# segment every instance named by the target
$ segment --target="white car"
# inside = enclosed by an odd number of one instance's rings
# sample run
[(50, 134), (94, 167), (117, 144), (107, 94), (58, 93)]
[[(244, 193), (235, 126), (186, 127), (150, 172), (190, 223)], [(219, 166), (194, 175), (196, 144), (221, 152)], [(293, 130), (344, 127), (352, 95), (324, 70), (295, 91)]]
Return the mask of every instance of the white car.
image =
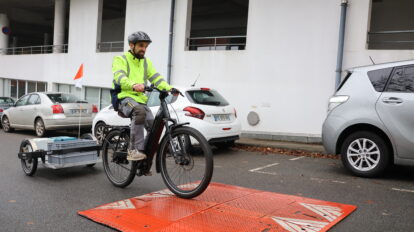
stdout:
[[(190, 122), (189, 126), (195, 128), (203, 134), (209, 143), (221, 148), (229, 147), (233, 145), (235, 140), (239, 139), (241, 132), (241, 124), (237, 117), (236, 109), (233, 107), (215, 90), (207, 88), (178, 88), (183, 93), (184, 97), (179, 96), (175, 102), (169, 105), (169, 110), (172, 117), (180, 122)], [(127, 126), (131, 123), (129, 118), (122, 118), (114, 111), (112, 106), (107, 106), (100, 111), (93, 120), (92, 131), (93, 135), (101, 142), (104, 134), (104, 129), (106, 125), (117, 126)], [(159, 96), (159, 92), (154, 91), (149, 94), (148, 105), (155, 117), (160, 104)], [(171, 101), (171, 95), (166, 99)]]

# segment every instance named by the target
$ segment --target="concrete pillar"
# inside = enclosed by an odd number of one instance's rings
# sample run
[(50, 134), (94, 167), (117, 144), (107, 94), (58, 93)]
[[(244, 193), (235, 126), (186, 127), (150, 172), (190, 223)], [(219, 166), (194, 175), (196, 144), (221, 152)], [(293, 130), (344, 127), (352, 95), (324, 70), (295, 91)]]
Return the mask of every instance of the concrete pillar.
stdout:
[(54, 92), (52, 91), (57, 92), (58, 90), (58, 84), (51, 82), (47, 82), (47, 90), (45, 91)]
[[(66, 0), (55, 0), (55, 4), (54, 25), (53, 45), (62, 45), (64, 44), (65, 32), (66, 8), (65, 10), (66, 4)], [(63, 47), (59, 46), (55, 46), (57, 47), (54, 47), (54, 53), (60, 53), (63, 51)]]
[(98, 5), (98, 14), (97, 31), (97, 44), (101, 43), (102, 42), (101, 40), (102, 34), (101, 36), (102, 30), (102, 21), (103, 5), (103, 0), (99, 0)]
[[(6, 31), (6, 30), (10, 30), (9, 27), (9, 22), (8, 18), (6, 14), (0, 14), (0, 49), (4, 49), (9, 47), (8, 46), (9, 35)], [(6, 51), (1, 50), (0, 54), (6, 54)]]
[(0, 78), (0, 96), (5, 96), (4, 93), (4, 79), (2, 78)]

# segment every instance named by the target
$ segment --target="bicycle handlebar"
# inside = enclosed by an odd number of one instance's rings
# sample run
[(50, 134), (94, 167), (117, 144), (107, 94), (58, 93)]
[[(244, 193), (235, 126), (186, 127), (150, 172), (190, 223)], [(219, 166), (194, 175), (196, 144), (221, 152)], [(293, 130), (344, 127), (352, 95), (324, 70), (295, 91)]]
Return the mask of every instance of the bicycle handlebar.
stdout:
[(151, 91), (156, 90), (160, 92), (169, 93), (175, 94), (177, 93), (181, 95), (183, 97), (185, 96), (177, 89), (173, 88), (170, 90), (169, 91), (161, 90), (156, 87), (152, 85), (150, 86), (145, 86), (144, 88), (144, 92), (153, 92)]

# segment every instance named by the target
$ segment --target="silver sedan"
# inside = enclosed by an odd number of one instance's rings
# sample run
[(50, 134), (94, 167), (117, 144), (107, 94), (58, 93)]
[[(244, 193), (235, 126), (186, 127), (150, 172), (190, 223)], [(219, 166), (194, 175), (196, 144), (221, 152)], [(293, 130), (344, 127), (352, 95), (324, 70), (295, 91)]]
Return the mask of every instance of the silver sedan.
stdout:
[(41, 137), (45, 135), (46, 131), (50, 130), (65, 129), (74, 129), (79, 127), (86, 128), (84, 127), (90, 128), (92, 124), (93, 119), (98, 111), (97, 106), (86, 102), (71, 94), (55, 92), (35, 92), (23, 96), (11, 107), (3, 112), (1, 119), (4, 132), (10, 132), (16, 129), (31, 129), (35, 131), (37, 136)]

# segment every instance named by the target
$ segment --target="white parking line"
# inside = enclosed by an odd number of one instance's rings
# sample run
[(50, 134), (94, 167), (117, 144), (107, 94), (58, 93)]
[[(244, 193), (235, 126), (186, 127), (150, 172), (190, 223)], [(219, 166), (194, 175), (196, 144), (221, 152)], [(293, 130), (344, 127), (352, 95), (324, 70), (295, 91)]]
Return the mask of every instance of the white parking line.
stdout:
[(396, 188), (392, 188), (392, 190), (396, 191), (405, 192), (414, 193), (414, 190), (402, 189)]
[(293, 161), (298, 160), (304, 158), (304, 156), (299, 156), (301, 157), (298, 157), (290, 159), (289, 160)]
[(317, 181), (320, 183), (325, 182), (330, 182), (342, 184), (346, 184), (347, 183), (343, 181), (333, 180), (326, 179), (316, 178), (312, 178), (314, 177), (310, 178), (310, 180)]
[(336, 183), (345, 184), (347, 183), (343, 181), (332, 180), (332, 182)]
[(259, 173), (264, 174), (276, 175), (276, 173), (274, 172), (267, 172), (261, 171), (259, 170), (263, 170), (263, 169), (278, 165), (280, 163), (274, 163), (272, 164), (271, 164), (257, 168), (249, 170), (251, 172)]

